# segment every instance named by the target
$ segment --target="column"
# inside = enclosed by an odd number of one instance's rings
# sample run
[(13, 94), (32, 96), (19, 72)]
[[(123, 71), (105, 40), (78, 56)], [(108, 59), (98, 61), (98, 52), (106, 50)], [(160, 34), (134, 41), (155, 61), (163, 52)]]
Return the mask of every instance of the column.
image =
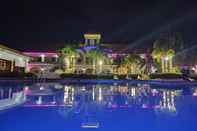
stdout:
[(28, 66), (29, 60), (25, 60), (25, 73), (28, 73), (29, 71), (29, 67)]
[(168, 61), (166, 58), (165, 63), (165, 72), (168, 73), (169, 71), (168, 66), (169, 68), (168, 63), (169, 59)]
[(169, 62), (169, 72), (173, 73), (171, 72), (173, 72), (173, 67), (172, 63), (173, 61), (172, 57), (170, 57)]
[(88, 45), (88, 39), (85, 39), (85, 45)]
[(15, 62), (13, 61), (15, 60), (11, 61), (11, 67), (10, 71), (13, 72), (14, 70)]
[(165, 73), (166, 72), (165, 67), (165, 59), (163, 58), (161, 58), (161, 61), (162, 73)]
[(90, 45), (94, 45), (94, 39), (90, 39)]
[(99, 44), (100, 42), (100, 40), (98, 39), (96, 39), (96, 44)]
[(43, 54), (41, 54), (41, 62), (44, 62), (45, 60), (45, 55)]

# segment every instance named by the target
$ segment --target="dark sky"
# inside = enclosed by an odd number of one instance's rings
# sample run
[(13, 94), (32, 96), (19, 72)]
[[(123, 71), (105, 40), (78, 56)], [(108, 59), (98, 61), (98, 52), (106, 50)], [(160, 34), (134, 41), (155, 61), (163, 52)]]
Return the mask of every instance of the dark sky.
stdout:
[(102, 41), (107, 42), (125, 42), (132, 46), (142, 47), (151, 45), (152, 41), (158, 37), (161, 32), (171, 31), (172, 32), (180, 32), (188, 43), (195, 43), (197, 40), (197, 3), (193, 2), (189, 2), (185, 0), (110, 0), (39, 0), (1, 0), (0, 5), (0, 40), (10, 47), (22, 50), (51, 50), (70, 42), (83, 40), (83, 33), (88, 32), (100, 32), (102, 35)]

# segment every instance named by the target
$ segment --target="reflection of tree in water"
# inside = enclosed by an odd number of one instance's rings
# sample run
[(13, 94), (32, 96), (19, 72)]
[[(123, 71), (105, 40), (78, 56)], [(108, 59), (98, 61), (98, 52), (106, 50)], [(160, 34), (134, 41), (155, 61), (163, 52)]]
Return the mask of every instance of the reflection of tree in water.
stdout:
[(177, 115), (178, 111), (177, 113), (176, 104), (176, 99), (175, 99), (178, 94), (178, 91), (174, 90), (169, 90), (163, 89), (162, 91), (161, 89), (162, 95), (162, 99), (160, 100), (160, 104), (158, 108), (154, 111), (156, 111), (156, 113), (162, 114), (160, 113), (166, 114)]
[(168, 112), (175, 113), (175, 115), (177, 111), (175, 102), (176, 104), (175, 98), (178, 94), (176, 90), (158, 89), (152, 89), (149, 85), (145, 84), (131, 85), (126, 84), (124, 85), (91, 85), (85, 86), (87, 85), (77, 86), (65, 86), (64, 99), (65, 107), (62, 107), (63, 113), (64, 114), (68, 115), (69, 114), (81, 115), (88, 114), (95, 114), (102, 111), (110, 109), (129, 108), (144, 108), (154, 110), (159, 113), (164, 112)]
[(64, 102), (65, 106), (59, 108), (59, 112), (64, 116), (67, 117), (77, 115), (81, 115), (90, 113), (92, 114), (96, 112), (96, 110), (97, 106), (93, 100), (92, 92), (93, 88), (91, 90), (90, 86), (78, 86), (77, 88), (73, 86), (65, 86), (64, 95)]

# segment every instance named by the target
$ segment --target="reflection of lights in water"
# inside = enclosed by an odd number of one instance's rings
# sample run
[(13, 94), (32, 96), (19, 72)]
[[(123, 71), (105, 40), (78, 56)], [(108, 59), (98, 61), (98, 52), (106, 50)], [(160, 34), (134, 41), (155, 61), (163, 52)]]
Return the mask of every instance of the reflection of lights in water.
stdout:
[(53, 101), (50, 103), (55, 104), (56, 102), (56, 98), (57, 97), (53, 96)]
[(72, 99), (70, 100), (74, 101), (74, 88), (72, 88)]
[(144, 104), (142, 104), (142, 108), (148, 108), (148, 105)]
[(8, 98), (11, 98), (12, 90), (12, 88), (9, 88), (9, 91)]
[(39, 96), (37, 102), (36, 100), (36, 104), (40, 105), (41, 103), (42, 105), (42, 96)]
[(166, 108), (166, 92), (164, 90), (163, 95), (163, 107)]
[(154, 96), (158, 94), (159, 93), (156, 89), (152, 89), (152, 95)]
[(92, 95), (93, 102), (95, 99), (95, 88), (93, 88)]
[(128, 105), (129, 104), (127, 100), (125, 101), (125, 105)]
[(173, 91), (163, 91), (163, 98), (160, 102), (160, 105), (162, 109), (167, 109), (172, 112), (176, 112), (175, 102), (174, 98), (175, 96), (175, 92)]
[(135, 88), (131, 88), (131, 96), (136, 96), (136, 89)]
[(139, 83), (137, 83), (137, 87), (141, 87), (141, 84)]
[(69, 96), (68, 95), (69, 88), (70, 87), (66, 86), (64, 88), (64, 103), (66, 103)]
[(59, 84), (55, 84), (54, 88), (56, 89), (60, 89), (64, 87), (63, 86)]
[(73, 88), (69, 86), (65, 86), (64, 89), (64, 103), (67, 104), (69, 104), (67, 106), (70, 104), (72, 104), (74, 100), (74, 88)]
[(111, 108), (112, 106), (112, 102), (110, 101), (107, 105), (108, 108)]
[(40, 90), (44, 90), (44, 87), (42, 86), (41, 85)]
[(84, 85), (81, 89), (82, 91), (86, 91), (86, 89)]
[(113, 91), (114, 87), (115, 86), (110, 86), (110, 91)]
[(24, 93), (25, 95), (28, 94), (29, 90), (29, 88), (30, 87), (26, 86), (24, 88)]
[(99, 88), (99, 95), (98, 100), (101, 101), (102, 101), (102, 90), (103, 89)]
[(196, 88), (193, 94), (193, 96), (197, 96), (197, 90)]
[(118, 89), (120, 90), (117, 90), (121, 93), (127, 93), (128, 91), (128, 87), (126, 86), (119, 86)]

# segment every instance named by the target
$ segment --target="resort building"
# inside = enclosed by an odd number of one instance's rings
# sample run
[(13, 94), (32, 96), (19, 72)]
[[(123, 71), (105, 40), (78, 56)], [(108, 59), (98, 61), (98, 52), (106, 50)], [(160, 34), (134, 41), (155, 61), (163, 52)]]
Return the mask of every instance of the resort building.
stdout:
[(25, 55), (26, 54), (22, 54), (22, 52), (12, 49), (0, 44), (0, 73), (3, 72), (1, 73), (16, 72), (28, 72), (28, 63), (30, 59), (30, 57)]
[(62, 49), (60, 55), (62, 58), (63, 68), (66, 73), (75, 73), (96, 74), (127, 74), (127, 71), (123, 71), (123, 67), (118, 66), (122, 63), (122, 62), (124, 58), (130, 54), (134, 54), (138, 56), (142, 59), (146, 59), (146, 54), (142, 52), (137, 52), (132, 49), (128, 48), (129, 44), (123, 43), (102, 43), (101, 40), (101, 34), (97, 33), (91, 34), (93, 33), (86, 33), (88, 34), (84, 34), (84, 43), (78, 48), (73, 48), (71, 44), (71, 46), (66, 45), (66, 47)]
[(49, 78), (53, 78), (56, 77), (54, 78), (58, 77), (53, 75), (55, 74), (53, 74), (55, 70), (54, 69), (59, 66), (59, 59), (58, 59), (59, 57), (57, 53), (55, 52), (24, 52), (22, 53), (32, 58), (29, 62), (28, 66), (28, 70), (33, 73), (40, 75), (45, 75), (45, 77)]

